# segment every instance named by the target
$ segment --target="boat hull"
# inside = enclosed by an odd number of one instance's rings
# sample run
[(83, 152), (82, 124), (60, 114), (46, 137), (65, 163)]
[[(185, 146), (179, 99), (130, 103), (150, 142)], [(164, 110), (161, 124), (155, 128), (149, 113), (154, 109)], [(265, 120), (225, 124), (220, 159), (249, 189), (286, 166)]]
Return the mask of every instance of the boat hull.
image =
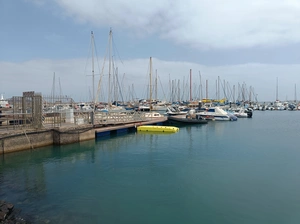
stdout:
[(170, 121), (175, 121), (180, 123), (193, 124), (204, 124), (208, 123), (208, 120), (204, 119), (189, 118), (177, 116), (169, 116), (168, 119)]

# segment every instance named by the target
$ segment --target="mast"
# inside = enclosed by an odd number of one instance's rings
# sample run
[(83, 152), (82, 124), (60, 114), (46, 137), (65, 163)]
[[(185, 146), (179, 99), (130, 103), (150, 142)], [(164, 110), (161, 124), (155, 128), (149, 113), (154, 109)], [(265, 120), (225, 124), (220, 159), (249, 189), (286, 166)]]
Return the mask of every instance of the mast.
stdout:
[(235, 96), (235, 85), (233, 85), (233, 103), (236, 103)]
[(92, 49), (92, 102), (96, 101), (95, 100), (95, 88), (94, 90), (95, 86), (94, 83), (95, 79), (94, 68), (94, 35), (92, 30), (91, 32), (91, 43), (92, 47), (91, 45)]
[(190, 69), (190, 103), (192, 100), (192, 69)]
[(152, 57), (150, 57), (150, 76), (149, 74), (150, 78), (149, 86), (150, 92), (150, 110), (152, 110)]
[(200, 100), (202, 100), (203, 96), (202, 89), (202, 85), (201, 74), (199, 70), (200, 84)]
[(55, 73), (54, 71), (53, 77), (52, 92), (52, 101), (53, 105), (51, 106), (54, 106), (55, 100)]
[(217, 88), (217, 97), (218, 99), (216, 100), (220, 100), (220, 78), (218, 75)]
[(216, 83), (216, 99), (219, 100), (218, 93), (218, 80), (217, 78), (215, 85)]
[(296, 86), (296, 85), (295, 83), (295, 93), (294, 100), (296, 103), (297, 99)]
[(276, 85), (276, 101), (278, 101), (278, 78), (277, 76)]
[(60, 80), (60, 76), (59, 78), (59, 92), (60, 90), (59, 94), (60, 92), (59, 97), (59, 101), (61, 104), (62, 98), (62, 90)]
[(179, 103), (180, 101), (180, 81), (178, 78), (178, 85), (177, 83), (178, 88), (178, 92), (177, 97)]
[(208, 99), (208, 80), (206, 80), (206, 99)]
[(111, 50), (112, 34), (112, 30), (110, 27), (109, 38), (109, 73), (108, 88), (108, 106), (110, 109), (111, 103), (110, 95), (111, 93), (111, 75), (112, 65), (111, 56), (112, 58), (111, 52), (112, 48)]
[(174, 80), (170, 81), (172, 82), (171, 87), (172, 85), (171, 90), (171, 101), (173, 104), (174, 100), (174, 90), (175, 86), (174, 88), (175, 84), (174, 86)]
[(156, 72), (155, 85), (155, 100), (158, 100), (157, 91), (157, 81), (158, 77), (157, 74), (157, 70), (156, 68)]
[(169, 97), (170, 95), (169, 101), (172, 102), (172, 97), (171, 99), (172, 95), (171, 96), (172, 92), (172, 87), (171, 83), (170, 74), (169, 75), (169, 84), (168, 82), (169, 86)]

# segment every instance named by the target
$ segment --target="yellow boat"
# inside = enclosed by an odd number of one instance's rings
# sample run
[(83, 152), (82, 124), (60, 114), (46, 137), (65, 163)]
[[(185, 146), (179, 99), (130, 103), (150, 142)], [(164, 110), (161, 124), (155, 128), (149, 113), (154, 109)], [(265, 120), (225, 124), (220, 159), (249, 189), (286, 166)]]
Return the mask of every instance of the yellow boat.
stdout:
[(145, 125), (143, 126), (138, 126), (137, 129), (138, 131), (149, 132), (163, 132), (174, 133), (179, 131), (179, 128), (178, 127), (170, 126), (164, 126), (152, 125), (154, 126), (149, 125)]

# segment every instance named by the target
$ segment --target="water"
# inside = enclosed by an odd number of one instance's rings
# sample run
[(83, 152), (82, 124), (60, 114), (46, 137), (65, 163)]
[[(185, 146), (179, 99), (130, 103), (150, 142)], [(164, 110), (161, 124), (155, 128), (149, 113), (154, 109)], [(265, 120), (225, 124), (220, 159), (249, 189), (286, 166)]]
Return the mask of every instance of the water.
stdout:
[(228, 223), (232, 224), (263, 223), (300, 223), (300, 151), (299, 142), (300, 136), (299, 111), (255, 111), (252, 119), (240, 119), (236, 122), (211, 122), (205, 125), (181, 126), (179, 132), (174, 134), (147, 134), (133, 133), (106, 139), (102, 139), (63, 146), (54, 146), (10, 154), (0, 157), (0, 199), (14, 203), (24, 213), (32, 215), (37, 223), (131, 223), (155, 224), (166, 223), (192, 224), (205, 223)]

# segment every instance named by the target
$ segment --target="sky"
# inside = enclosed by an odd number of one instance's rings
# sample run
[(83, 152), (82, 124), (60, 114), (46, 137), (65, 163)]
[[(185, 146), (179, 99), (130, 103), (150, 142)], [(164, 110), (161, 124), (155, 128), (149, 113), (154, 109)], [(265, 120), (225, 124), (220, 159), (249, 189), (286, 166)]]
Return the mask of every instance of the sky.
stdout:
[[(26, 91), (34, 91), (45, 96), (60, 95), (72, 97), (76, 101), (90, 101), (95, 96), (98, 101), (150, 98), (149, 86), (152, 86), (152, 98), (156, 97), (162, 100), (170, 100), (179, 97), (183, 100), (205, 98), (220, 98), (227, 97), (231, 101), (243, 97), (247, 99), (262, 101), (289, 100), (299, 100), (300, 84), (300, 29), (300, 1), (294, 0), (226, 0), (187, 0), (183, 1), (177, 0), (84, 0), (0, 0), (0, 91), (5, 97), (20, 96)], [(109, 44), (110, 30), (112, 30), (111, 49)], [(152, 73), (150, 69), (150, 56), (152, 60)], [(109, 63), (113, 71), (109, 76)], [(94, 35), (94, 46), (92, 41), (91, 30)], [(94, 63), (94, 76), (91, 71)]]

